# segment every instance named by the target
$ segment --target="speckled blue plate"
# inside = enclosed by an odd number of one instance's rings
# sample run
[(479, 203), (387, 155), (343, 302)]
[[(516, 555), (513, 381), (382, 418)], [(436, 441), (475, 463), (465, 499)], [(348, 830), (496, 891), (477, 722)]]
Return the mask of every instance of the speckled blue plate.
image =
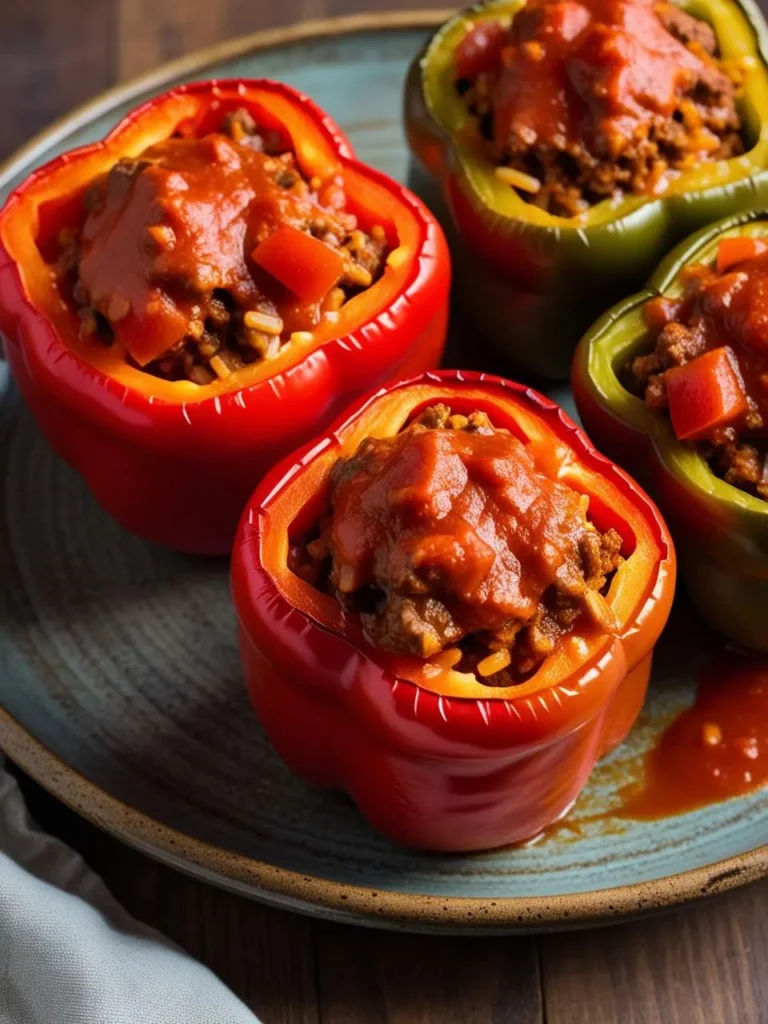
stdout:
[[(768, 874), (768, 793), (760, 793), (672, 819), (640, 824), (598, 814), (617, 803), (617, 786), (637, 773), (638, 758), (677, 710), (690, 702), (699, 665), (708, 657), (708, 638), (684, 606), (678, 606), (658, 652), (649, 704), (630, 741), (599, 767), (568, 821), (537, 845), (468, 856), (427, 856), (399, 848), (373, 834), (346, 798), (313, 790), (291, 776), (274, 754), (251, 711), (241, 679), (225, 561), (193, 560), (148, 545), (124, 532), (96, 506), (79, 477), (52, 455), (0, 365), (0, 745), (39, 782), (92, 820), (146, 852), (191, 873), (276, 905), (355, 922), (424, 930), (504, 931), (582, 924), (681, 902)], [(0, 197), (38, 164), (67, 148), (101, 137), (132, 105), (172, 84), (200, 77), (268, 76), (282, 79), (307, 92), (340, 122), (362, 159), (403, 180), (408, 162), (400, 125), (401, 87), (407, 64), (439, 16), (407, 13), (309, 25), (241, 40), (177, 63), (101, 97), (39, 136), (0, 171)]]

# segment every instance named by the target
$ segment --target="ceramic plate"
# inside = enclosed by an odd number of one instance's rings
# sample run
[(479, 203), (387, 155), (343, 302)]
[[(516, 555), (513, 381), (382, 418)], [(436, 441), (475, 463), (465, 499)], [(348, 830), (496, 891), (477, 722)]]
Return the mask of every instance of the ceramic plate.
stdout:
[[(77, 475), (53, 456), (0, 366), (0, 701), (0, 744), (28, 773), (85, 816), (151, 855), (219, 884), (276, 905), (354, 922), (427, 930), (510, 930), (579, 924), (682, 902), (768, 873), (768, 794), (758, 794), (671, 819), (643, 824), (598, 814), (617, 802), (617, 786), (637, 769), (638, 758), (675, 712), (691, 700), (698, 667), (708, 655), (702, 626), (680, 605), (659, 647), (649, 704), (630, 741), (599, 767), (568, 821), (536, 845), (469, 856), (428, 856), (399, 848), (373, 834), (345, 797), (312, 790), (288, 773), (271, 749), (248, 705), (239, 667), (226, 561), (184, 558), (131, 537), (99, 510)], [(193, 78), (253, 76), (279, 77), (309, 94), (339, 121), (362, 159), (403, 180), (409, 165), (400, 124), (401, 87), (407, 65), (438, 16), (411, 14), (348, 19), (252, 37), (178, 63), (105, 95), (46, 131), (0, 170), (0, 195), (4, 196), (32, 167), (71, 147), (99, 138), (132, 106), (152, 93)]]

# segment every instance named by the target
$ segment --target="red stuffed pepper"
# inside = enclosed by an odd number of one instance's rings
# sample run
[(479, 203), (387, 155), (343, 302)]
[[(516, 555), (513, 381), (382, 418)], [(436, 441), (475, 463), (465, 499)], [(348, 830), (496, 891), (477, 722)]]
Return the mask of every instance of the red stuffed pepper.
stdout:
[(484, 374), (452, 371), (428, 374), (384, 388), (358, 403), (326, 433), (275, 468), (257, 489), (244, 513), (233, 553), (233, 588), (247, 685), (265, 729), (289, 766), (311, 783), (346, 790), (377, 829), (404, 844), (438, 851), (483, 849), (529, 838), (565, 813), (578, 795), (598, 758), (624, 738), (645, 699), (653, 647), (669, 613), (675, 580), (675, 556), (665, 525), (650, 500), (626, 474), (604, 458), (555, 404), (530, 389)]
[(255, 80), (195, 83), (174, 90), (137, 108), (102, 141), (65, 154), (39, 170), (12, 194), (0, 215), (0, 321), (15, 379), (54, 449), (83, 474), (97, 499), (123, 525), (148, 539), (194, 553), (228, 552), (240, 513), (255, 483), (271, 465), (339, 413), (362, 388), (390, 377), (435, 366), (443, 350), (450, 268), (441, 231), (425, 207), (407, 189), (357, 161), (339, 128), (306, 97), (279, 83)]

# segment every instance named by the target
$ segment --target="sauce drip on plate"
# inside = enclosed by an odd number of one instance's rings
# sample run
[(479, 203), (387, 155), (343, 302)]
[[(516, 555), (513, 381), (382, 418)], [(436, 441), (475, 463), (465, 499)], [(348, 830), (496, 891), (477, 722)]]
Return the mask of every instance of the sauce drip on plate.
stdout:
[(623, 804), (616, 814), (621, 817), (643, 820), (651, 820), (678, 814), (754, 791), (768, 784), (768, 658), (730, 654), (719, 657), (703, 671), (694, 704), (673, 721), (646, 756), (643, 783), (627, 786), (622, 792)]

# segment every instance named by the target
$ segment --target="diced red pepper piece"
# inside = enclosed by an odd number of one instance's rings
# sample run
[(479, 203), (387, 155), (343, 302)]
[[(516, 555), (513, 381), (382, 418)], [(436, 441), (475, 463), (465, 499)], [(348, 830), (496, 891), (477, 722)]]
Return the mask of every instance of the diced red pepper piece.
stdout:
[(300, 229), (288, 225), (280, 228), (255, 248), (251, 259), (297, 296), (301, 301), (310, 303), (321, 301), (343, 275), (345, 259), (341, 252)]
[(725, 426), (737, 420), (747, 412), (748, 405), (743, 383), (731, 350), (727, 345), (707, 352), (683, 366), (671, 368), (665, 375), (670, 416), (675, 434), (679, 440), (692, 440), (704, 438), (715, 428)]
[(121, 338), (133, 359), (142, 367), (159, 357), (184, 338), (189, 329), (189, 323), (181, 309), (158, 290), (147, 304), (146, 312), (139, 315), (130, 312), (116, 323)]
[(656, 336), (668, 324), (674, 320), (678, 314), (682, 303), (678, 300), (671, 299), (665, 296), (659, 296), (648, 301), (643, 310), (646, 324), (651, 332)]
[(719, 244), (717, 256), (717, 272), (722, 273), (738, 264), (761, 255), (768, 251), (768, 242), (763, 239), (739, 236), (722, 238)]
[(484, 21), (474, 27), (463, 37), (456, 50), (456, 79), (472, 80), (482, 73), (493, 69), (496, 65), (508, 36), (506, 27), (500, 21)]

